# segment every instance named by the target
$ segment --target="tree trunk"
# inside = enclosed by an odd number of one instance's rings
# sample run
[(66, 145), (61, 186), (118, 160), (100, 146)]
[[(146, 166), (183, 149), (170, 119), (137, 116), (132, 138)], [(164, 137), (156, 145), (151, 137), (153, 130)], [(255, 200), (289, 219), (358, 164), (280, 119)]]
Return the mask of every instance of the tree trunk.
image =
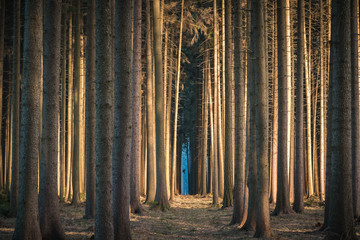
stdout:
[(244, 214), (244, 185), (245, 179), (244, 175), (245, 155), (245, 131), (244, 127), (245, 119), (245, 81), (243, 73), (244, 69), (242, 61), (243, 57), (243, 48), (242, 44), (243, 40), (242, 33), (243, 19), (241, 6), (242, 0), (238, 0), (234, 2), (235, 13), (234, 26), (234, 58), (235, 102), (235, 177), (234, 200), (233, 216), (232, 217), (231, 224), (241, 223), (243, 212)]
[(39, 155), (40, 125), (40, 88), (41, 76), (42, 28), (42, 5), (41, 1), (29, 0), (25, 0), (25, 7), (24, 38), (23, 75), (21, 113), (21, 117), (20, 160), (20, 165), (21, 173), (19, 176), (19, 192), (18, 211), (13, 239), (41, 239), (41, 234), (39, 222), (38, 207), (38, 161)]
[(43, 121), (40, 168), (39, 212), (41, 233), (43, 239), (65, 239), (65, 233), (61, 225), (59, 211), (57, 184), (58, 166), (58, 132), (59, 102), (60, 67), (61, 47), (61, 11), (62, 5), (61, 0), (54, 1), (52, 0), (46, 0), (46, 12), (44, 42), (44, 80), (43, 85), (44, 89), (43, 102), (43, 114), (42, 112)]
[(19, 182), (19, 165), (20, 149), (19, 151), (20, 143), (20, 86), (21, 82), (20, 69), (20, 43), (21, 39), (20, 32), (21, 25), (20, 18), (20, 12), (21, 4), (20, 0), (16, 0), (14, 3), (14, 25), (13, 32), (14, 30), (13, 49), (13, 55), (12, 95), (12, 160), (12, 169), (11, 167), (12, 175), (11, 181), (10, 202), (10, 208), (9, 217), (16, 217), (17, 213), (18, 196)]
[(293, 209), (298, 213), (302, 213), (304, 210), (304, 144), (304, 45), (305, 13), (304, 0), (299, 0), (297, 8), (298, 8), (298, 23), (297, 27), (298, 31), (298, 42), (296, 56), (297, 54), (297, 69), (296, 76), (297, 80), (296, 93), (296, 154), (295, 191), (294, 204)]
[(224, 179), (224, 188), (223, 207), (229, 207), (233, 205), (233, 167), (234, 153), (233, 148), (234, 148), (232, 140), (233, 140), (234, 129), (233, 126), (234, 126), (232, 113), (233, 105), (233, 93), (234, 85), (232, 73), (232, 34), (231, 11), (231, 0), (226, 0), (226, 5), (225, 9), (226, 13), (226, 32), (226, 57), (225, 61), (226, 75), (226, 94), (225, 92), (226, 99), (225, 110), (226, 114), (225, 121), (226, 121), (225, 128), (225, 144)]
[(131, 85), (132, 87), (131, 66), (132, 62), (131, 60), (132, 52), (131, 47), (132, 43), (131, 32), (132, 27), (131, 16), (131, 2), (116, 0), (115, 27), (115, 67), (115, 114), (114, 131), (113, 174), (113, 203), (114, 225), (114, 233), (115, 239), (131, 239), (129, 211), (130, 197), (130, 161), (132, 134), (132, 111), (131, 107), (132, 97)]
[(146, 28), (147, 26), (146, 35), (147, 70), (146, 99), (147, 103), (146, 107), (147, 127), (147, 195), (146, 202), (152, 202), (155, 200), (156, 188), (156, 144), (154, 144), (156, 140), (155, 125), (155, 114), (153, 92), (154, 92), (153, 85), (153, 66), (152, 43), (151, 13), (150, 4), (150, 0), (146, 0)]
[(95, 0), (88, 0), (87, 28), (86, 67), (86, 140), (86, 199), (85, 218), (89, 219), (95, 217), (95, 198), (96, 184), (95, 180), (96, 176), (95, 168), (96, 156), (96, 84), (96, 48), (95, 23), (96, 19), (95, 12)]
[[(5, 0), (1, 0), (1, 4), (0, 29), (0, 123), (2, 126), (2, 121), (3, 113), (2, 115), (3, 107), (3, 86), (4, 66), (4, 42), (5, 36), (4, 38), (5, 28)], [(0, 144), (0, 189), (4, 189), (5, 183), (4, 185), (5, 181), (4, 175), (5, 176), (4, 172), (5, 168), (5, 164), (3, 164), (3, 153), (2, 144)], [(0, 128), (0, 143), (2, 139), (2, 128)]]
[(141, 78), (141, 22), (142, 0), (134, 0), (134, 23), (133, 27), (134, 31), (133, 40), (133, 63), (132, 70), (133, 68), (132, 91), (132, 135), (131, 154), (131, 158), (130, 191), (130, 195), (131, 213), (141, 213), (142, 211), (140, 202), (139, 185), (139, 171), (140, 155), (141, 135), (140, 137), (141, 129), (141, 84), (140, 86)]
[(155, 97), (156, 119), (156, 142), (157, 176), (157, 186), (156, 199), (160, 208), (164, 210), (170, 208), (167, 195), (166, 182), (165, 152), (164, 133), (164, 113), (163, 78), (162, 44), (161, 29), (160, 4), (160, 0), (154, 0), (153, 7), (153, 13), (154, 19), (153, 23), (154, 35), (154, 48), (155, 70)]
[(359, 19), (357, 14), (358, 12), (358, 8), (357, 6), (359, 1), (355, 0), (351, 0), (351, 83), (352, 95), (351, 99), (352, 103), (351, 110), (352, 115), (351, 118), (351, 124), (352, 128), (351, 132), (352, 156), (352, 176), (352, 188), (354, 218), (360, 217), (360, 134), (360, 130), (359, 126), (360, 122), (359, 113), (359, 89), (358, 54), (358, 23)]
[(80, 0), (76, 0), (74, 8), (76, 12), (75, 17), (75, 38), (74, 61), (74, 141), (73, 162), (72, 167), (73, 165), (72, 178), (73, 192), (72, 205), (78, 205), (80, 202), (80, 178), (79, 174), (80, 168), (80, 120), (81, 116), (80, 107), (80, 87), (81, 89), (80, 82), (80, 67), (81, 69), (80, 62), (80, 31), (81, 25), (80, 27), (81, 15), (81, 4)]
[[(96, 198), (95, 221), (95, 239), (114, 239), (113, 222), (112, 195), (112, 161), (113, 139), (113, 132), (119, 132), (114, 130), (113, 126), (114, 120), (114, 82), (112, 78), (112, 74), (113, 68), (111, 64), (113, 61), (111, 56), (112, 46), (112, 37), (111, 0), (97, 0), (96, 3), (96, 130)], [(115, 206), (120, 209), (120, 204)]]
[[(179, 45), (178, 49), (177, 68), (176, 78), (175, 87), (175, 102), (174, 123), (173, 150), (172, 163), (173, 167), (172, 172), (172, 179), (174, 182), (175, 176), (175, 171), (174, 167), (176, 166), (177, 154), (177, 136), (178, 132), (177, 127), (178, 129), (177, 120), (178, 122), (179, 96), (180, 79), (181, 71), (180, 73), (181, 61), (182, 42), (183, 26), (183, 18), (184, 4), (184, 0), (182, 0), (181, 5), (181, 9), (180, 28)], [(171, 193), (174, 194), (174, 190), (172, 187)], [(171, 199), (173, 199), (173, 196), (171, 196)]]
[(275, 215), (286, 214), (292, 212), (289, 199), (289, 189), (288, 166), (288, 146), (287, 142), (288, 140), (287, 136), (288, 132), (288, 120), (287, 116), (288, 106), (288, 95), (287, 62), (286, 28), (286, 1), (278, 1), (278, 10), (277, 14), (278, 26), (278, 74), (279, 94), (278, 98), (279, 110), (279, 115), (278, 119), (280, 128), (279, 128), (278, 151), (278, 173), (277, 196), (276, 207), (273, 213)]
[(349, 48), (351, 40), (350, 19), (351, 6), (349, 1), (344, 1), (334, 0), (332, 3), (332, 34), (331, 45), (333, 59), (331, 79), (330, 85), (333, 85), (333, 99), (331, 107), (332, 128), (331, 161), (332, 163), (331, 170), (330, 203), (328, 224), (329, 236), (346, 239), (355, 239), (353, 219), (353, 212), (351, 184), (351, 102), (351, 48)]

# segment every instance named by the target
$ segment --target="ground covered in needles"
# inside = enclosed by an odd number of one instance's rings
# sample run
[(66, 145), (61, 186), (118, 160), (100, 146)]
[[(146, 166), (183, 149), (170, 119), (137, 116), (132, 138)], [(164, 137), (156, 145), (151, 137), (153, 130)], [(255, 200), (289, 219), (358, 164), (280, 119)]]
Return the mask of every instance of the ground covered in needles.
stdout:
[[(229, 226), (232, 215), (232, 208), (223, 209), (219, 207), (212, 206), (212, 200), (211, 196), (202, 197), (200, 196), (178, 196), (171, 203), (171, 208), (164, 212), (157, 209), (152, 205), (143, 204), (143, 215), (131, 215), (131, 226), (133, 239), (252, 239), (254, 232), (241, 231), (236, 225)], [(271, 216), (272, 239), (323, 239), (326, 235), (322, 232), (317, 231), (322, 224), (324, 208), (322, 203), (313, 198), (306, 201), (306, 208), (304, 214), (296, 214), (284, 215), (275, 217)], [(85, 205), (84, 203), (77, 207), (69, 205), (68, 203), (61, 203), (61, 209), (60, 211), (62, 223), (65, 229), (67, 239), (92, 239), (94, 236), (94, 220), (83, 219)], [(11, 239), (15, 224), (15, 219), (5, 217), (6, 211), (6, 203), (2, 203), (0, 207), (2, 211), (0, 219), (0, 239), (4, 240)], [(357, 235), (360, 236), (360, 225), (356, 226)], [(275, 205), (271, 205), (272, 211)]]

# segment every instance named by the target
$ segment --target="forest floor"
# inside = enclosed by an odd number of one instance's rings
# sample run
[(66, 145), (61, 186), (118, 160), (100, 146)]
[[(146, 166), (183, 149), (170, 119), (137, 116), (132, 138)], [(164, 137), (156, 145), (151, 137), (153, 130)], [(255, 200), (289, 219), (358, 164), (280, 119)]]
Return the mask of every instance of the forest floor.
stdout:
[[(236, 225), (229, 226), (232, 216), (232, 208), (226, 208), (224, 209), (211, 206), (212, 200), (211, 196), (204, 197), (198, 196), (177, 196), (171, 204), (171, 208), (165, 212), (152, 208), (152, 206), (146, 204), (142, 205), (144, 210), (142, 215), (131, 215), (131, 227), (133, 239), (252, 239), (254, 232), (241, 231)], [(285, 215), (275, 217), (271, 216), (272, 239), (324, 239), (325, 233), (317, 231), (323, 222), (323, 216), (324, 206), (315, 199), (306, 200), (306, 206), (305, 213)], [(72, 206), (66, 203), (62, 203), (60, 210), (61, 220), (66, 232), (67, 239), (92, 239), (94, 234), (94, 220), (83, 219), (85, 204), (83, 203), (78, 207)], [(3, 240), (11, 239), (15, 224), (15, 218), (6, 218), (1, 214), (0, 221), (0, 239)], [(360, 236), (360, 226), (356, 225), (357, 236)], [(271, 203), (271, 211), (275, 208)]]

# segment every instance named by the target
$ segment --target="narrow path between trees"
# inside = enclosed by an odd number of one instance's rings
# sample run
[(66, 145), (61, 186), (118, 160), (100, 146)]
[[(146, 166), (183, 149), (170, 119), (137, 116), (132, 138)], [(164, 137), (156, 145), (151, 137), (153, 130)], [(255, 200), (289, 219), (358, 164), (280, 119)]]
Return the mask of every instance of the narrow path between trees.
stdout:
[[(232, 216), (232, 208), (223, 209), (210, 206), (213, 199), (209, 196), (205, 197), (195, 196), (177, 196), (171, 204), (171, 209), (165, 212), (153, 209), (151, 205), (143, 205), (144, 211), (143, 216), (131, 215), (131, 223), (133, 239), (252, 239), (254, 232), (247, 232), (241, 231), (235, 226), (228, 226)], [(323, 220), (323, 207), (316, 201), (308, 201), (305, 214), (290, 215), (277, 217), (271, 217), (271, 225), (273, 232), (273, 239), (323, 239), (325, 234), (315, 231), (320, 227)], [(74, 207), (67, 204), (61, 204), (61, 217), (62, 223), (65, 228), (67, 239), (90, 239), (93, 235), (94, 225), (93, 220), (83, 219), (84, 209), (84, 203), (79, 207)], [(11, 239), (15, 223), (15, 219), (7, 219), (2, 217), (0, 220), (0, 239), (4, 240)], [(358, 225), (356, 229), (359, 234), (360, 229)], [(271, 205), (272, 211), (275, 205)]]

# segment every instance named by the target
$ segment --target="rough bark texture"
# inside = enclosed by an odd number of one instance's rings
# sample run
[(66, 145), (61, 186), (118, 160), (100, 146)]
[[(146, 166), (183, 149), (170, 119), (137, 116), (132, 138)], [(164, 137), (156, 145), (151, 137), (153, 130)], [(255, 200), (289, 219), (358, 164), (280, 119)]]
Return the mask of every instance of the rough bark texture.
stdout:
[(233, 214), (231, 224), (241, 223), (244, 210), (244, 184), (245, 180), (244, 173), (245, 147), (244, 143), (245, 131), (244, 127), (245, 117), (245, 81), (243, 73), (244, 68), (242, 64), (243, 55), (242, 36), (242, 19), (241, 0), (234, 1), (235, 14), (234, 21), (234, 62), (235, 96), (235, 175), (234, 198), (234, 203)]
[(142, 211), (140, 202), (139, 183), (139, 173), (141, 137), (140, 135), (141, 129), (141, 62), (141, 22), (142, 0), (134, 0), (134, 23), (133, 27), (134, 31), (133, 40), (133, 62), (132, 87), (132, 133), (131, 156), (131, 166), (130, 168), (131, 172), (130, 183), (131, 188), (130, 193), (130, 197), (131, 211), (134, 213), (141, 213)]
[(156, 142), (157, 176), (157, 181), (156, 200), (161, 210), (162, 209), (167, 209), (170, 207), (168, 201), (166, 185), (166, 170), (165, 166), (164, 131), (164, 115), (163, 76), (162, 46), (161, 28), (160, 5), (160, 0), (154, 0), (153, 7), (153, 13), (154, 19), (153, 23), (154, 35), (154, 49), (155, 71), (155, 95), (156, 117)]
[(115, 28), (115, 113), (114, 138), (113, 165), (113, 195), (114, 233), (115, 239), (131, 239), (129, 212), (130, 196), (130, 162), (132, 130), (132, 120), (131, 104), (132, 98), (131, 93), (131, 85), (132, 81), (131, 74), (131, 54), (132, 56), (131, 43), (132, 40), (131, 35), (131, 5), (130, 1), (124, 1), (116, 0)]
[(113, 141), (114, 93), (114, 83), (112, 76), (113, 67), (111, 65), (112, 61), (111, 56), (112, 47), (111, 0), (96, 0), (96, 199), (95, 222), (95, 239), (108, 239), (110, 240), (114, 238), (113, 225), (112, 192), (112, 157)]
[(351, 0), (351, 87), (352, 91), (351, 100), (352, 103), (351, 108), (351, 125), (352, 127), (351, 131), (352, 155), (352, 176), (352, 185), (353, 205), (354, 217), (356, 218), (360, 217), (360, 136), (360, 132), (359, 103), (359, 87), (358, 50), (358, 23), (359, 19), (357, 14), (358, 8), (357, 6), (359, 1), (357, 0)]
[(286, 34), (286, 8), (285, 1), (278, 1), (278, 47), (278, 58), (279, 98), (279, 117), (278, 119), (280, 128), (279, 126), (278, 151), (278, 173), (277, 196), (276, 207), (273, 213), (275, 215), (291, 213), (292, 211), (290, 206), (289, 195), (289, 186), (287, 156), (288, 153), (287, 148), (287, 136), (288, 132), (287, 130), (288, 126), (287, 119), (287, 75)]
[(267, 69), (266, 65), (267, 61), (267, 57), (265, 45), (266, 38), (265, 29), (265, 0), (252, 0), (252, 24), (254, 24), (255, 31), (250, 36), (255, 38), (254, 40), (255, 44), (251, 47), (254, 52), (255, 62), (254, 80), (256, 78), (255, 94), (256, 102), (255, 100), (256, 108), (256, 136), (257, 176), (257, 212), (255, 237), (267, 238), (271, 237), (269, 202), (268, 198), (269, 194), (269, 174), (268, 151), (269, 132), (268, 128), (269, 124), (268, 95), (268, 88)]
[(355, 239), (354, 231), (351, 180), (351, 91), (351, 48), (349, 48), (351, 36), (350, 33), (350, 0), (334, 0), (332, 3), (332, 24), (331, 29), (332, 33), (331, 42), (333, 60), (331, 78), (331, 83), (333, 88), (332, 115), (332, 125), (331, 160), (332, 164), (331, 169), (330, 203), (328, 225), (329, 236), (344, 239)]
[(13, 239), (19, 240), (28, 239), (41, 239), (41, 234), (39, 222), (38, 207), (38, 161), (39, 155), (40, 125), (40, 95), (41, 65), (42, 43), (41, 37), (42, 33), (42, 5), (41, 1), (33, 0), (25, 0), (24, 45), (24, 61), (23, 74), (21, 114), (20, 162), (21, 173), (19, 176), (19, 191), (18, 212), (16, 220), (16, 225)]
[(13, 45), (13, 59), (12, 86), (12, 139), (12, 163), (11, 167), (12, 175), (11, 181), (10, 202), (10, 208), (9, 217), (16, 217), (17, 213), (18, 192), (19, 184), (19, 156), (20, 152), (19, 148), (20, 138), (20, 84), (21, 80), (20, 71), (20, 40), (21, 42), (20, 29), (21, 25), (20, 20), (20, 12), (21, 4), (20, 0), (16, 0), (14, 3), (14, 26), (13, 30), (14, 34)]
[(146, 43), (147, 65), (147, 72), (146, 95), (147, 93), (146, 99), (147, 135), (147, 194), (146, 202), (152, 202), (155, 200), (156, 188), (156, 144), (154, 144), (156, 140), (155, 125), (155, 118), (154, 99), (153, 66), (152, 43), (152, 34), (150, 0), (146, 0)]
[(296, 102), (296, 161), (295, 184), (295, 193), (294, 204), (293, 209), (298, 213), (302, 213), (304, 210), (304, 145), (304, 31), (305, 17), (304, 0), (299, 0), (298, 3), (298, 34), (297, 57), (297, 71)]
[(226, 90), (225, 97), (226, 95), (225, 114), (225, 139), (226, 145), (225, 143), (224, 179), (224, 188), (223, 207), (229, 207), (233, 205), (233, 166), (234, 154), (233, 147), (234, 149), (233, 137), (234, 133), (233, 112), (233, 100), (234, 86), (232, 70), (232, 34), (231, 11), (231, 0), (226, 0), (226, 5), (225, 10), (226, 20), (226, 31), (225, 29), (226, 37), (226, 55), (225, 64), (226, 84), (225, 88)]
[(74, 61), (74, 139), (73, 162), (72, 181), (73, 193), (72, 204), (77, 206), (80, 202), (80, 178), (79, 174), (80, 168), (80, 117), (81, 119), (80, 104), (80, 70), (81, 66), (80, 65), (80, 34), (81, 8), (81, 4), (80, 0), (76, 0), (74, 8), (76, 12), (75, 15), (75, 38)]
[[(3, 115), (2, 116), (3, 102), (2, 104), (3, 96), (3, 79), (4, 71), (3, 73), (4, 61), (4, 44), (5, 36), (4, 38), (5, 28), (5, 0), (1, 0), (1, 4), (0, 29), (0, 119), (2, 119)], [(2, 143), (0, 146), (0, 189), (3, 189), (5, 185), (5, 180), (4, 176), (5, 176), (4, 172), (5, 168), (5, 164), (3, 162), (3, 154)], [(0, 142), (2, 138), (2, 128), (0, 128)]]
[(42, 235), (42, 239), (65, 239), (65, 235), (60, 220), (57, 182), (58, 170), (58, 144), (59, 104), (60, 69), (61, 39), (61, 11), (62, 5), (61, 0), (46, 0), (46, 7), (45, 31), (44, 40), (44, 61), (43, 102), (43, 111), (42, 116), (43, 120), (40, 167), (40, 179), (39, 206), (40, 226)]
[(85, 218), (95, 218), (95, 181), (96, 175), (95, 171), (96, 153), (96, 106), (96, 52), (95, 25), (95, 0), (89, 0), (88, 3), (87, 28), (86, 67), (86, 139), (86, 199)]

